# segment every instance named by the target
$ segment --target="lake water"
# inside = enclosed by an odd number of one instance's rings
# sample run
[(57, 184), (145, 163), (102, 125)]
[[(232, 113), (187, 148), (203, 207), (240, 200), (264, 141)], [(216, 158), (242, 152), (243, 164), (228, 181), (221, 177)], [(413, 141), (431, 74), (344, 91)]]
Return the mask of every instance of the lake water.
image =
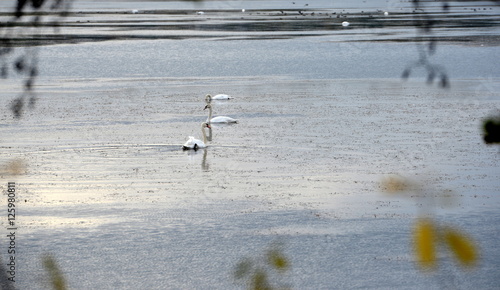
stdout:
[[(451, 2), (446, 14), (438, 3), (416, 17), (410, 3), (395, 1), (210, 1), (199, 2), (75, 1), (72, 14), (63, 20), (60, 31), (41, 30), (43, 45), (37, 49), (40, 73), (35, 85), (36, 104), (16, 121), (7, 109), (0, 112), (0, 174), (4, 193), (8, 182), (15, 182), (18, 195), (16, 289), (43, 289), (47, 282), (41, 258), (44, 253), (53, 254), (72, 289), (243, 289), (232, 277), (235, 265), (245, 257), (259, 259), (273, 243), (279, 242), (292, 267), (282, 275), (272, 274), (272, 280), (295, 289), (442, 289), (498, 289), (500, 255), (496, 249), (500, 217), (499, 148), (482, 143), (481, 119), (500, 110), (500, 64), (498, 58), (498, 7), (488, 2)], [(428, 214), (441, 224), (454, 226), (471, 235), (482, 252), (476, 270), (464, 272), (442, 248), (439, 271), (430, 275), (419, 272), (412, 254), (411, 230), (418, 215)], [(180, 150), (188, 135), (201, 137), (200, 123), (207, 119), (204, 96), (223, 92), (234, 97), (231, 101), (213, 101), (214, 113), (240, 119), (236, 125), (214, 125), (208, 149), (190, 152)], [(381, 180), (392, 174), (404, 175), (421, 184), (421, 191), (389, 196), (381, 189)], [(449, 77), (450, 88), (439, 88), (439, 73), (433, 85), (425, 84), (429, 71), (414, 65), (429, 48), (429, 38), (437, 40), (435, 54), (425, 54), (424, 63)], [(2, 80), (0, 98), (3, 107), (22, 92), (21, 79)], [(437, 21), (431, 32), (421, 33), (410, 24), (422, 16), (430, 16)], [(5, 236), (0, 246), (3, 261), (7, 260)], [(413, 70), (407, 82), (399, 78), (408, 67)], [(14, 159), (24, 174), (12, 175)]]

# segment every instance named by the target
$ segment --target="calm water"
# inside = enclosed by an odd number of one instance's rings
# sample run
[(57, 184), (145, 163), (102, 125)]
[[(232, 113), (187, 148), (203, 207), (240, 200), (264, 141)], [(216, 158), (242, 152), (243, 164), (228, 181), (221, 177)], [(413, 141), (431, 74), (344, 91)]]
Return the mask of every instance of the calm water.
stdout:
[[(44, 270), (39, 257), (47, 251), (54, 254), (73, 289), (236, 289), (231, 273), (235, 264), (244, 256), (258, 257), (274, 241), (284, 242), (286, 254), (292, 260), (292, 270), (283, 278), (295, 289), (375, 289), (470, 288), (493, 289), (497, 288), (499, 252), (495, 250), (498, 239), (498, 149), (483, 145), (478, 132), (480, 118), (499, 108), (498, 7), (486, 2), (451, 2), (450, 14), (442, 14), (441, 4), (426, 8), (438, 22), (430, 34), (421, 34), (408, 23), (416, 19), (408, 2), (391, 1), (208, 1), (201, 3), (166, 1), (77, 1), (58, 35), (47, 29), (39, 33), (55, 36), (52, 44), (39, 47), (40, 76), (37, 80), (37, 105), (23, 119), (14, 122), (4, 110), (1, 114), (1, 164), (17, 157), (26, 163), (27, 173), (17, 179), (19, 194), (26, 201), (20, 205), (18, 289), (43, 289)], [(455, 207), (448, 208), (447, 200), (434, 209), (439, 220), (461, 227), (478, 239), (483, 255), (478, 270), (467, 276), (444, 256), (444, 266), (434, 276), (422, 275), (414, 267), (409, 235), (415, 214), (423, 208), (413, 199), (386, 198), (378, 187), (381, 176), (390, 172), (420, 177), (430, 192), (447, 192)], [(188, 135), (199, 136), (199, 123), (205, 119), (203, 95), (222, 92), (236, 96), (231, 102), (216, 102), (214, 112), (241, 119), (235, 126), (214, 126), (214, 138), (208, 149), (193, 154), (179, 150)], [(441, 66), (453, 82), (449, 91), (425, 85), (426, 70), (414, 70), (410, 82), (400, 82), (402, 71), (420, 58), (419, 49), (428, 47), (428, 42), (414, 43), (415, 37), (438, 37), (436, 53), (428, 55), (428, 63)], [(15, 80), (2, 83), (1, 103), (6, 104), (21, 91)], [(342, 28), (341, 22), (347, 20), (351, 25)]]
[[(499, 7), (485, 2), (449, 2), (449, 9), (443, 10), (440, 3), (426, 3), (417, 12), (410, 3), (397, 1), (328, 1), (236, 1), (164, 1), (145, 2), (141, 1), (75, 1), (72, 12), (67, 17), (60, 19), (60, 29), (55, 32), (50, 27), (32, 31), (41, 39), (40, 44), (50, 43), (59, 45), (45, 46), (39, 50), (41, 77), (92, 78), (149, 77), (165, 77), (180, 78), (193, 77), (286, 76), (298, 79), (398, 78), (405, 69), (425, 57), (426, 64), (441, 68), (451, 78), (490, 78), (499, 76), (498, 45)], [(434, 22), (431, 30), (425, 31), (415, 28), (414, 24), (423, 25), (429, 20)], [(415, 69), (411, 77), (426, 77), (427, 71)], [(437, 49), (433, 53), (429, 53), (430, 38)], [(351, 24), (347, 27), (342, 26), (343, 20)], [(3, 10), (10, 9), (5, 2)], [(81, 43), (76, 45), (63, 43)]]
[[(45, 47), (41, 51), (42, 76), (79, 78), (124, 77), (213, 77), (288, 76), (299, 79), (378, 78), (398, 78), (406, 67), (419, 60), (421, 52), (429, 46), (429, 41), (413, 42), (422, 39), (437, 39), (437, 51), (433, 54), (425, 54), (430, 64), (443, 67), (450, 78), (486, 78), (499, 76), (498, 43), (498, 16), (500, 8), (485, 2), (464, 3), (451, 1), (448, 13), (443, 13), (440, 5), (425, 6), (426, 12), (437, 11), (433, 14), (415, 14), (409, 3), (394, 1), (370, 1), (369, 7), (362, 1), (313, 1), (208, 1), (199, 3), (185, 2), (100, 2), (76, 1), (74, 10), (80, 12), (69, 16), (62, 23), (64, 37), (56, 42), (77, 41), (92, 41), (81, 45), (62, 45)], [(423, 33), (411, 25), (423, 19), (428, 16), (436, 23), (431, 31)], [(426, 72), (416, 69), (413, 76), (425, 76)], [(350, 21), (350, 26), (342, 28), (342, 21)], [(131, 14), (132, 8), (140, 10), (138, 14)], [(106, 39), (115, 41), (107, 42), (93, 42)], [(205, 11), (203, 15), (197, 15), (197, 11)], [(383, 11), (391, 11), (387, 17)], [(248, 8), (241, 12), (243, 6)]]
[[(415, 44), (397, 43), (386, 44), (365, 42), (355, 43), (333, 42), (334, 37), (317, 36), (297, 39), (271, 40), (207, 41), (197, 40), (119, 41), (83, 44), (73, 47), (64, 45), (47, 47), (41, 51), (42, 76), (78, 78), (163, 77), (179, 78), (198, 77), (215, 77), (287, 76), (298, 79), (399, 78), (407, 65), (418, 59), (418, 51)], [(439, 44), (436, 54), (431, 61), (444, 67), (451, 78), (484, 78), (500, 76), (500, 62), (496, 56), (499, 50), (497, 46), (474, 46)], [(423, 70), (417, 70), (415, 74), (421, 77), (425, 75)]]

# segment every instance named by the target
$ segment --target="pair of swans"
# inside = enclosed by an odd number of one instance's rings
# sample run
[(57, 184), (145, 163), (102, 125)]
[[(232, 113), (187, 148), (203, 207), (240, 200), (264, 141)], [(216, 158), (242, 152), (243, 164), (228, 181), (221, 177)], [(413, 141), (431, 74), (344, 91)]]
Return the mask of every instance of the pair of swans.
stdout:
[(188, 141), (182, 146), (183, 150), (189, 150), (191, 149), (195, 151), (199, 149), (206, 148), (207, 140), (207, 136), (205, 130), (205, 128), (211, 129), (210, 123), (237, 123), (238, 120), (230, 117), (224, 116), (218, 116), (212, 118), (213, 109), (211, 103), (212, 99), (219, 100), (228, 100), (233, 98), (229, 96), (224, 94), (220, 94), (213, 97), (213, 99), (211, 95), (206, 95), (205, 99), (206, 103), (205, 109), (209, 109), (209, 114), (206, 122), (201, 123), (201, 128), (203, 140), (196, 139), (196, 138), (190, 135)]

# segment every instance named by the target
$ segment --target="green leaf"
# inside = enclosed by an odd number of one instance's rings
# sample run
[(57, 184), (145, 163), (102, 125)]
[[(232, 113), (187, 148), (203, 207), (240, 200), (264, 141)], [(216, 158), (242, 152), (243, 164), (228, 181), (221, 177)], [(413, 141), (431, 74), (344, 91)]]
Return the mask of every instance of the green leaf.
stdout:
[(270, 265), (274, 268), (278, 270), (283, 271), (287, 270), (289, 266), (289, 263), (286, 257), (278, 250), (270, 250), (268, 253), (268, 261)]
[(263, 270), (259, 269), (253, 274), (252, 280), (251, 289), (256, 290), (269, 290), (273, 288), (269, 285), (267, 275)]
[(54, 290), (63, 290), (67, 289), (66, 282), (63, 275), (58, 266), (54, 258), (50, 255), (46, 255), (43, 259), (43, 264), (48, 273), (50, 277), (50, 281)]
[(237, 264), (234, 274), (234, 277), (237, 279), (241, 279), (248, 275), (251, 271), (253, 266), (252, 261), (249, 259), (245, 259), (243, 260)]

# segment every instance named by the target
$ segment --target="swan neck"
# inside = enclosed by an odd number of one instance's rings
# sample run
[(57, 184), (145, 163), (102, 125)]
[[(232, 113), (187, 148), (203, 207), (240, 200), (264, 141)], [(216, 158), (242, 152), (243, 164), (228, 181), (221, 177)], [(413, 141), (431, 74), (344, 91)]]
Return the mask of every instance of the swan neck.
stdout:
[(208, 124), (210, 124), (210, 120), (212, 119), (212, 107), (209, 103), (208, 107), (209, 111), (209, 115), (207, 121)]

